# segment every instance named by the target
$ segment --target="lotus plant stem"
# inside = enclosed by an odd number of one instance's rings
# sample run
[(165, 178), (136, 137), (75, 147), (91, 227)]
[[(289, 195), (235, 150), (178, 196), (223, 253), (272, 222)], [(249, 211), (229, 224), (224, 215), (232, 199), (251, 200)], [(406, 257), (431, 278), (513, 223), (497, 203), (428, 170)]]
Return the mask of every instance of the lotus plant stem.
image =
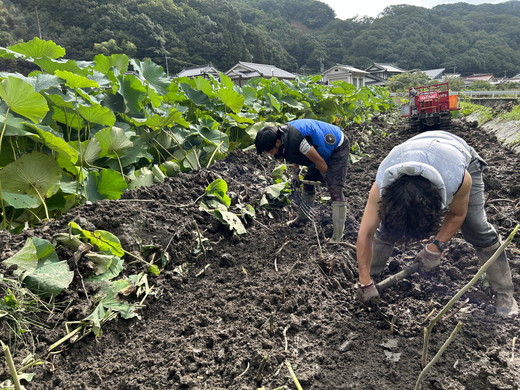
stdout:
[(11, 376), (14, 386), (15, 390), (20, 390), (22, 389), (16, 368), (13, 360), (11, 355), (9, 347), (0, 340), (1, 345), (6, 359)]
[(457, 334), (460, 330), (463, 324), (460, 320), (449, 337), (442, 346), (437, 353), (429, 363), (424, 367), (419, 376), (415, 385), (414, 390), (420, 390), (420, 384), (424, 376), (434, 364), (438, 361), (449, 345), (454, 339)]
[(43, 198), (40, 193), (35, 186), (31, 185), (32, 187), (36, 192), (41, 201), (45, 211), (46, 219), (49, 220), (50, 218), (47, 206), (44, 199)]
[(474, 276), (444, 307), (431, 321), (429, 325), (424, 330), (424, 339), (422, 359), (421, 361), (422, 367), (425, 367), (428, 353), (429, 338), (433, 327), (458, 299), (470, 289), (473, 285), (479, 281), (481, 277), (506, 248), (513, 239), (517, 232), (520, 226), (518, 223), (508, 237), (488, 260), (483, 264)]
[(295, 374), (289, 361), (287, 359), (285, 362), (290, 374), (291, 378), (293, 381), (297, 389), (298, 390), (303, 390)]
[(223, 143), (223, 140), (215, 149), (210, 158), (207, 164), (207, 168), (209, 168), (216, 154), (220, 147)]
[(1, 152), (3, 140), (4, 135), (6, 130), (7, 124), (7, 120), (9, 112), (9, 107), (6, 112), (5, 117), (4, 124), (0, 133), (0, 155), (1, 153)]

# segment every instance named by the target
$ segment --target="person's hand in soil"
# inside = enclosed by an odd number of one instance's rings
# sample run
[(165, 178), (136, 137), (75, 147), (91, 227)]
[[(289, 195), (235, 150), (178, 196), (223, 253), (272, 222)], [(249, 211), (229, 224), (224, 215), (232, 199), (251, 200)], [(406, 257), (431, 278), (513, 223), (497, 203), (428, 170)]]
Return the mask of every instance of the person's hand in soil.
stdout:
[(356, 285), (357, 292), (357, 296), (360, 302), (364, 304), (366, 304), (375, 299), (379, 297), (379, 293), (373, 281), (366, 285), (364, 285), (358, 282)]
[(432, 244), (428, 244), (417, 254), (416, 259), (421, 265), (421, 269), (426, 272), (430, 272), (439, 266), (441, 262), (442, 256), (442, 252), (438, 251), (436, 247)]

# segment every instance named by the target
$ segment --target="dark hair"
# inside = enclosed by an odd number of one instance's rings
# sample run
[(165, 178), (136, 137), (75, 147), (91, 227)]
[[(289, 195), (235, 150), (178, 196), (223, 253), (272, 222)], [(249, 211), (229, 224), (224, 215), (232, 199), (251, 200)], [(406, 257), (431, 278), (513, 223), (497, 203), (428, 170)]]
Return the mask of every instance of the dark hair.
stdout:
[(435, 185), (428, 180), (420, 176), (414, 176), (404, 175), (388, 186), (383, 188), (380, 202), (379, 213), (382, 223), (383, 231), (397, 240), (405, 241), (414, 241), (430, 237), (438, 231), (444, 212), (442, 208), (442, 200), (441, 195)]
[(257, 153), (260, 154), (265, 151), (268, 151), (275, 147), (276, 139), (280, 138), (278, 128), (273, 126), (266, 126), (257, 132), (255, 140), (255, 144)]

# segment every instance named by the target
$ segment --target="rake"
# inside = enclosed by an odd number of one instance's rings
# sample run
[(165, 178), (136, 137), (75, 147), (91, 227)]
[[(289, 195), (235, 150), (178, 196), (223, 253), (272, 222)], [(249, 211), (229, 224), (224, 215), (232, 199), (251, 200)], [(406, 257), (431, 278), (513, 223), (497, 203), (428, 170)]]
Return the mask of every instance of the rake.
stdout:
[(294, 203), (310, 221), (315, 222), (317, 215), (318, 217), (318, 212), (314, 209), (313, 205), (309, 204), (302, 196), (302, 189), (293, 190), (293, 191), (290, 197), (292, 203)]
[[(318, 215), (318, 212), (314, 209), (313, 205), (308, 203), (302, 196), (303, 192), (301, 186), (294, 189), (290, 197), (291, 201), (297, 206), (310, 221), (315, 222)], [(323, 184), (317, 181), (301, 180), (302, 184), (306, 184), (310, 185), (319, 186)]]

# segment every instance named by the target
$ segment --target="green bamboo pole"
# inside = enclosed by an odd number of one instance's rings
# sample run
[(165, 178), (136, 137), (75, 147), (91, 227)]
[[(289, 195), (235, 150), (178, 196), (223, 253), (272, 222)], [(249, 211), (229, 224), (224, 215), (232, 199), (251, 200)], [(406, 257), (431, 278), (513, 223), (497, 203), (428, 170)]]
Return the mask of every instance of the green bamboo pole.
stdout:
[(459, 321), (455, 328), (452, 332), (450, 336), (445, 342), (431, 361), (424, 368), (421, 372), (417, 380), (415, 385), (414, 390), (420, 390), (420, 384), (424, 376), (434, 364), (438, 361), (449, 345), (454, 339), (457, 334), (460, 330), (463, 324), (463, 323)]
[(0, 340), (1, 345), (6, 359), (11, 376), (14, 386), (15, 390), (21, 390), (21, 386), (17, 371), (8, 346), (2, 341)]
[(421, 366), (425, 368), (428, 352), (429, 338), (433, 327), (458, 299), (472, 287), (481, 277), (485, 272), (501, 254), (513, 239), (517, 232), (520, 226), (518, 223), (506, 240), (502, 244), (489, 259), (485, 262), (474, 276), (443, 308), (431, 321), (428, 327), (424, 328), (424, 339), (422, 359), (421, 362)]

